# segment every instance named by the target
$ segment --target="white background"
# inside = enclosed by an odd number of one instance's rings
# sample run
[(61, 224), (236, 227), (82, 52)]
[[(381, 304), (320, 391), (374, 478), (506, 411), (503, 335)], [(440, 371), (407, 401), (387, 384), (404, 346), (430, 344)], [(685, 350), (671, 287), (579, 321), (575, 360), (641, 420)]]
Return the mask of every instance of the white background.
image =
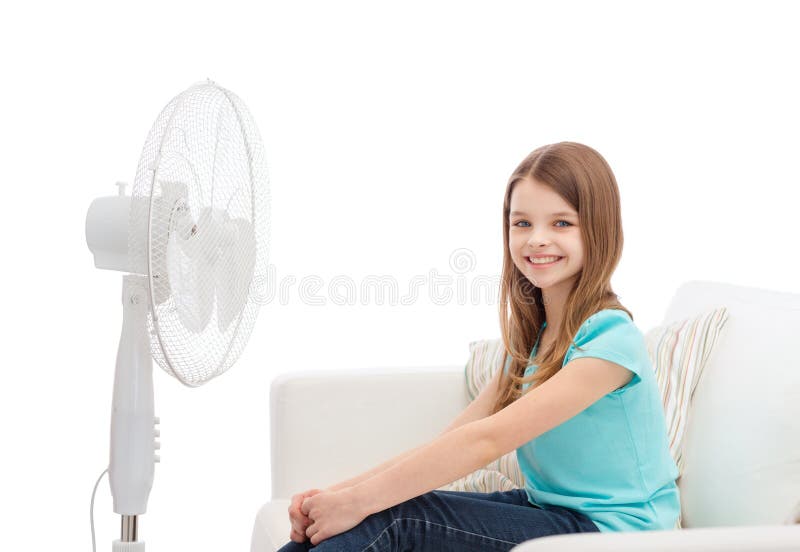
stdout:
[[(457, 279), (500, 278), (502, 197), (510, 171), (535, 147), (560, 140), (582, 141), (602, 152), (616, 173), (621, 193), (625, 241), (623, 259), (611, 283), (643, 332), (658, 324), (677, 285), (698, 278), (798, 293), (797, 233), (800, 21), (789, 2), (484, 2), (405, 2), (392, 3), (316, 2), (289, 3), (35, 2), (0, 10), (2, 211), (3, 368), (2, 373), (2, 518), (4, 550), (91, 549), (88, 509), (92, 486), (107, 462), (113, 370), (121, 322), (119, 274), (95, 269), (83, 235), (86, 211), (93, 197), (115, 194), (115, 180), (132, 180), (145, 135), (168, 99), (206, 77), (237, 93), (248, 105), (265, 139), (273, 198), (270, 263), (277, 282), (295, 282), (263, 308), (248, 347), (236, 366), (204, 387), (189, 390), (156, 367), (156, 414), (161, 417), (162, 457), (141, 529), (149, 550), (247, 550), (255, 513), (270, 496), (268, 395), (270, 382), (279, 374), (298, 370), (464, 364), (470, 340), (499, 336), (496, 292), (456, 298)], [(407, 294), (414, 276), (427, 278), (417, 297), (407, 303), (358, 292), (349, 305), (336, 304), (326, 286), (336, 276), (351, 278), (358, 290), (370, 275), (394, 281), (401, 297)], [(95, 499), (98, 548), (107, 551), (119, 527), (105, 478)], [(454, 272), (450, 256), (467, 249), (475, 264), (465, 275)], [(451, 278), (450, 299), (433, 297), (432, 273)], [(313, 277), (324, 284), (313, 296), (297, 286)]]

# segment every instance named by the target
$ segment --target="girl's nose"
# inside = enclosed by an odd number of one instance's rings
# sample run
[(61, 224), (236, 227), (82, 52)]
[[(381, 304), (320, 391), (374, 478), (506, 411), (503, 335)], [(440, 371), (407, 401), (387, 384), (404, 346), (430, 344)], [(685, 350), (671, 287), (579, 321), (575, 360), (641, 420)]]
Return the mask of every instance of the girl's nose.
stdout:
[(549, 243), (549, 240), (545, 234), (541, 231), (534, 231), (529, 238), (528, 243), (532, 248), (537, 248), (545, 245)]

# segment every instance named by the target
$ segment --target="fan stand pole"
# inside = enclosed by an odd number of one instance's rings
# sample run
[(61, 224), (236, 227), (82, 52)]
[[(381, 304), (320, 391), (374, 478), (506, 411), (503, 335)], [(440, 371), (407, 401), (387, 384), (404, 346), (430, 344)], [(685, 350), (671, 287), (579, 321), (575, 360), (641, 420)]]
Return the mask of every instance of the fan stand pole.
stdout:
[(138, 537), (138, 516), (136, 515), (128, 516), (130, 515), (121, 515), (121, 542), (136, 542)]
[(123, 322), (117, 357), (113, 392), (109, 477), (115, 513), (121, 514), (121, 539), (113, 541), (112, 552), (129, 551), (144, 552), (144, 542), (137, 540), (137, 516), (145, 513), (148, 498), (153, 483), (155, 456), (155, 428), (152, 361), (149, 337), (147, 331), (147, 315), (150, 302), (147, 277), (139, 275), (124, 275), (123, 280), (122, 302), (123, 306)]

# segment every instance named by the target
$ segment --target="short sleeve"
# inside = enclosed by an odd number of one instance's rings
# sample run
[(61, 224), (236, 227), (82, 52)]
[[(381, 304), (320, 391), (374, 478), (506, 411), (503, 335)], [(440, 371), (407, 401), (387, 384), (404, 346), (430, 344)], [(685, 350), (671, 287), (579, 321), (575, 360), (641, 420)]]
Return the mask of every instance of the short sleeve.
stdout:
[(644, 346), (644, 337), (625, 312), (617, 309), (605, 309), (589, 317), (580, 328), (574, 342), (568, 353), (565, 363), (578, 358), (590, 357), (604, 359), (623, 366), (634, 374), (633, 378), (623, 387), (614, 391), (615, 393), (622, 392), (635, 386), (641, 381), (641, 351)]

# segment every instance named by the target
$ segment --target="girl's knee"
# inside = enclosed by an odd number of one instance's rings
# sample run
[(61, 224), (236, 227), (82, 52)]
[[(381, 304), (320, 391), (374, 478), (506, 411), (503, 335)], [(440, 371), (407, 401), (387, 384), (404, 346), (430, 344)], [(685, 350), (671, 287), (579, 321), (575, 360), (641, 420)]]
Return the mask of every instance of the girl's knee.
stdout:
[(408, 517), (423, 516), (426, 511), (430, 511), (431, 508), (435, 508), (437, 504), (442, 504), (442, 497), (434, 490), (407, 500), (389, 509), (393, 520), (403, 517)]

